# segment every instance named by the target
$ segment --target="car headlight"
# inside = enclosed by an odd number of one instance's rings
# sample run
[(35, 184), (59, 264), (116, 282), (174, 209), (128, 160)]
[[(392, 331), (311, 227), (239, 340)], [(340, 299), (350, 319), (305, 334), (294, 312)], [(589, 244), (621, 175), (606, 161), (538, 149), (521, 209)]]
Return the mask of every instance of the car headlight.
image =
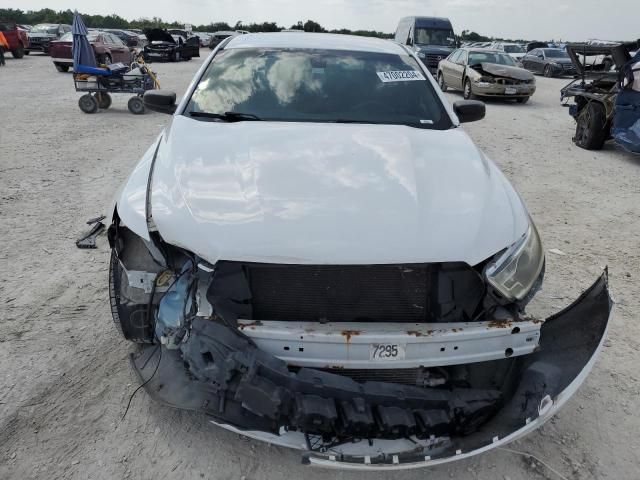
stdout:
[(481, 76), (473, 80), (475, 84), (483, 84), (487, 85), (495, 83), (495, 79), (491, 77), (483, 76)]
[(528, 230), (519, 240), (497, 256), (485, 269), (486, 280), (499, 293), (509, 301), (522, 300), (533, 287), (541, 272), (544, 264), (544, 253), (538, 232), (534, 224), (530, 221)]
[(417, 54), (419, 58), (423, 59), (426, 58), (426, 54), (421, 52), (418, 52)]

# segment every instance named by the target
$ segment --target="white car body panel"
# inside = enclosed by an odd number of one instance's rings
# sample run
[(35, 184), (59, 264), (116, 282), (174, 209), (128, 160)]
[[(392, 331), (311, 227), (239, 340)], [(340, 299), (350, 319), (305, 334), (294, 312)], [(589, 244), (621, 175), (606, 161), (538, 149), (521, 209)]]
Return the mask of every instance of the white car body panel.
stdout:
[(220, 260), (297, 264), (366, 264), (460, 262), (475, 265), (515, 242), (528, 228), (528, 216), (521, 200), (494, 164), (485, 158), (461, 129), (439, 131), (402, 126), (266, 122), (203, 122), (176, 115), (159, 147), (154, 167), (151, 196), (152, 219), (165, 242), (190, 250), (213, 264)]
[[(423, 367), (437, 367), (489, 361), (530, 354), (538, 348), (541, 322), (530, 320), (519, 322), (515, 332), (511, 324), (494, 321), (450, 323), (370, 323), (363, 327), (362, 323), (353, 322), (333, 323), (261, 321), (259, 325), (254, 322), (239, 320), (239, 329), (262, 350), (272, 354), (291, 365), (313, 368), (352, 369), (391, 369)], [(396, 345), (401, 349), (402, 355), (380, 359), (371, 359), (371, 345)]]

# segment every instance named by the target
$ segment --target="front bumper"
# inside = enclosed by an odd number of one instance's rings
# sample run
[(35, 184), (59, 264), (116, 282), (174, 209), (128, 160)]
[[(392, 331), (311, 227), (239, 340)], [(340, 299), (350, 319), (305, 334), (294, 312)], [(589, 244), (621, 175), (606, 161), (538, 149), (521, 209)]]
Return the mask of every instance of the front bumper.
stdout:
[[(178, 408), (201, 411), (211, 415), (215, 424), (256, 439), (300, 450), (306, 463), (346, 469), (406, 469), (438, 464), (475, 455), (512, 441), (539, 427), (559, 410), (580, 386), (593, 366), (606, 335), (612, 305), (606, 271), (596, 283), (567, 308), (543, 322), (540, 328), (539, 346), (531, 353), (517, 357), (513, 364), (518, 370), (518, 381), (499, 390), (421, 388), (378, 382), (359, 384), (338, 375), (310, 368), (302, 368), (295, 373), (287, 370), (285, 362), (257, 347), (261, 339), (247, 337), (222, 324), (206, 320), (195, 320), (182, 352), (151, 345), (131, 358), (132, 365), (150, 396), (162, 403)], [(336, 430), (351, 431), (351, 441), (332, 442), (331, 438)], [(419, 421), (412, 428), (405, 420), (408, 411)], [(322, 433), (312, 435), (303, 433), (307, 425)]]
[(27, 50), (35, 52), (36, 51), (40, 51), (46, 53), (50, 52), (49, 51), (50, 45), (50, 41), (41, 41), (33, 42), (35, 41), (30, 41), (29, 46)]
[(475, 95), (481, 96), (511, 98), (528, 97), (533, 95), (536, 90), (536, 86), (532, 84), (509, 85), (495, 84), (485, 84), (473, 82), (472, 85), (472, 90)]
[(157, 49), (145, 48), (143, 53), (145, 60), (150, 61), (164, 61), (166, 62), (172, 60), (175, 54), (176, 49)]

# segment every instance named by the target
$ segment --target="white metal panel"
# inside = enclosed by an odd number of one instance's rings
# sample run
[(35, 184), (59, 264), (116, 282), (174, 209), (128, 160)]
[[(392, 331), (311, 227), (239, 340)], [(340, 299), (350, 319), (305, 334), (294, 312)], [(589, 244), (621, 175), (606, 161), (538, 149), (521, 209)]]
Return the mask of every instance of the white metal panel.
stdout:
[(431, 130), (395, 125), (359, 125), (271, 122), (203, 122), (177, 115), (167, 130), (154, 167), (151, 196), (153, 220), (165, 241), (192, 251), (213, 264), (220, 260), (297, 264), (375, 264), (449, 262), (462, 261), (474, 266), (521, 238), (528, 226), (528, 215), (519, 197), (495, 165), (484, 157), (462, 129)]
[[(440, 323), (426, 324), (404, 323), (353, 323), (281, 322), (274, 321), (256, 322), (239, 321), (239, 328), (256, 343), (259, 348), (295, 366), (344, 369), (388, 369), (445, 366), (479, 362), (532, 353), (538, 346), (542, 321), (506, 322)], [(370, 360), (370, 348), (371, 344), (395, 344), (404, 346), (405, 354), (404, 359)]]

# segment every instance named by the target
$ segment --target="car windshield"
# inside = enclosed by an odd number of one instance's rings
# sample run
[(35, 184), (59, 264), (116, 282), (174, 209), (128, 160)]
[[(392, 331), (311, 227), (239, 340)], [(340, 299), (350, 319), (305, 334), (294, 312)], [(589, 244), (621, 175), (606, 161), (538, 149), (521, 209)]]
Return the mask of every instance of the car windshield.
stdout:
[(37, 26), (33, 27), (30, 33), (41, 33), (52, 34), (56, 34), (58, 30), (58, 26), (56, 25), (35, 25)]
[(495, 52), (469, 52), (469, 56), (468, 65), (474, 65), (482, 63), (489, 63), (512, 66), (517, 66), (514, 60), (508, 55), (503, 53)]
[(508, 53), (525, 53), (524, 49), (521, 46), (517, 45), (504, 45), (504, 51)]
[(451, 127), (450, 119), (434, 89), (414, 59), (407, 55), (368, 52), (306, 49), (257, 49), (244, 48), (225, 50), (219, 53), (208, 67), (190, 99), (186, 112), (199, 119), (207, 116), (224, 115), (228, 112), (270, 121), (360, 123), (401, 124), (424, 128), (446, 129)]
[(545, 49), (544, 52), (547, 58), (569, 58), (568, 54), (564, 50), (554, 49)]
[(419, 27), (415, 29), (414, 39), (414, 43), (418, 45), (432, 45), (454, 47), (456, 46), (456, 40), (453, 31), (446, 29), (436, 29)]

